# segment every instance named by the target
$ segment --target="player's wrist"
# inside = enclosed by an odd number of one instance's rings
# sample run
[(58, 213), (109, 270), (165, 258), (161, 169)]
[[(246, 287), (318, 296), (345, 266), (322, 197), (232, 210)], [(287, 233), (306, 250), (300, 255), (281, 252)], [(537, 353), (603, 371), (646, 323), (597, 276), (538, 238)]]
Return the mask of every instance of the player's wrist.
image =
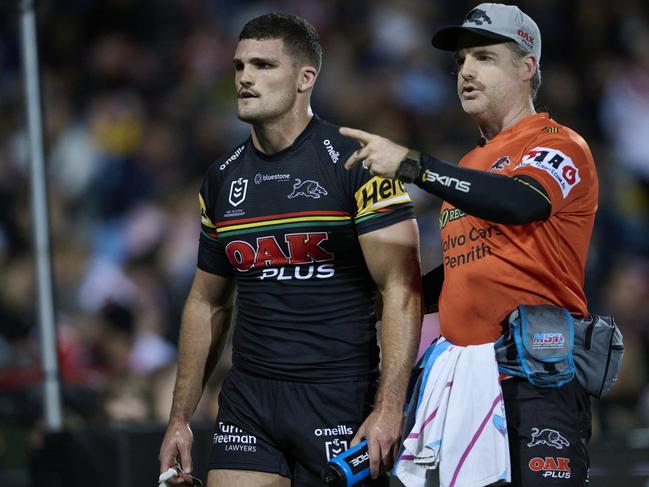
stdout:
[(169, 425), (186, 426), (190, 426), (190, 418), (189, 418), (184, 415), (180, 414), (176, 415), (172, 414), (170, 417), (169, 421)]
[(422, 170), (421, 159), (421, 153), (418, 151), (410, 149), (400, 163), (396, 176), (399, 180), (405, 183), (413, 183), (419, 179)]

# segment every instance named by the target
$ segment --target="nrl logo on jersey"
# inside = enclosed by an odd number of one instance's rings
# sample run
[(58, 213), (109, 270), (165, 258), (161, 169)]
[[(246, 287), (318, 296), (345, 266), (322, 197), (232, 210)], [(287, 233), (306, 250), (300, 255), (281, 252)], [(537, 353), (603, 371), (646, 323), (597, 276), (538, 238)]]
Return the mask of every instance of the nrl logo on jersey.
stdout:
[(231, 182), (229, 195), (228, 200), (231, 205), (236, 207), (244, 201), (247, 193), (248, 179), (239, 178)]

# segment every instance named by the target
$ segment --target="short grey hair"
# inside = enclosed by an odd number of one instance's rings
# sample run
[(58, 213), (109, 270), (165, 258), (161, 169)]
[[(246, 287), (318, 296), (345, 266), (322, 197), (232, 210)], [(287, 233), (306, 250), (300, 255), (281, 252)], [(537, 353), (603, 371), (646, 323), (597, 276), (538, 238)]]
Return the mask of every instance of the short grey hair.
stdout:
[[(515, 42), (507, 42), (506, 44), (509, 48), (513, 55), (513, 61), (516, 66), (519, 66), (523, 58), (532, 53), (526, 50)], [(540, 87), (542, 82), (542, 78), (540, 66), (541, 65), (537, 64), (536, 70), (530, 84), (531, 90), (531, 96), (533, 101), (535, 101)]]

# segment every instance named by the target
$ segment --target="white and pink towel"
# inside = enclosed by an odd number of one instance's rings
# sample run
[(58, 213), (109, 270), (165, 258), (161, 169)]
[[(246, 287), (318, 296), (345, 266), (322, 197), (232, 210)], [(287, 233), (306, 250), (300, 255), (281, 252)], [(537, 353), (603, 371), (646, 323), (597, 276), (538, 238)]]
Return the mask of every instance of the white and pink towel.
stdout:
[(404, 440), (402, 452), (394, 469), (395, 474), (408, 487), (426, 486), (426, 473), (432, 469), (439, 468), (440, 487), (481, 487), (501, 481), (509, 482), (511, 477), (505, 413), (493, 343), (476, 346), (463, 347), (455, 346), (441, 338), (425, 359), (421, 388), (414, 400), (416, 408), (414, 425)]

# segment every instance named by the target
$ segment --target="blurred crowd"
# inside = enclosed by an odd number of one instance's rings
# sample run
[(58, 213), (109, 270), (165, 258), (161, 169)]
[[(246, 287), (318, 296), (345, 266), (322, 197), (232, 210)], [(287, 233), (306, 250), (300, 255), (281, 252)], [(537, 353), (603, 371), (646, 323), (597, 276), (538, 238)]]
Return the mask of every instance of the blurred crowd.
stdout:
[[(197, 194), (203, 174), (212, 161), (246, 138), (250, 129), (236, 119), (232, 58), (240, 29), (247, 20), (269, 11), (283, 11), (307, 17), (318, 29), (324, 49), (324, 63), (313, 98), (314, 111), (332, 122), (370, 130), (454, 162), (475, 145), (478, 135), (472, 122), (462, 113), (455, 92), (453, 56), (431, 49), (430, 36), (439, 26), (458, 22), (475, 2), (451, 0), (295, 0), (271, 1), (199, 0), (44, 0), (37, 2), (56, 315), (66, 424), (168, 420), (180, 316), (194, 271), (200, 222)], [(593, 151), (600, 178), (600, 205), (588, 263), (586, 287), (592, 312), (613, 314), (625, 334), (626, 354), (619, 385), (596, 406), (597, 431), (649, 426), (649, 23), (649, 3), (639, 0), (529, 0), (517, 2), (540, 26), (543, 44), (543, 82), (537, 102), (558, 121), (582, 133)], [(28, 149), (21, 66), (18, 2), (0, 1), (0, 406), (0, 428), (16, 424), (36, 425), (40, 415), (40, 370), (33, 251), (34, 231), (31, 214)], [(424, 272), (442, 262), (437, 220), (440, 201), (412, 188), (420, 225)], [(229, 362), (224, 358), (196, 415), (211, 422), (217, 409), (216, 391)]]

